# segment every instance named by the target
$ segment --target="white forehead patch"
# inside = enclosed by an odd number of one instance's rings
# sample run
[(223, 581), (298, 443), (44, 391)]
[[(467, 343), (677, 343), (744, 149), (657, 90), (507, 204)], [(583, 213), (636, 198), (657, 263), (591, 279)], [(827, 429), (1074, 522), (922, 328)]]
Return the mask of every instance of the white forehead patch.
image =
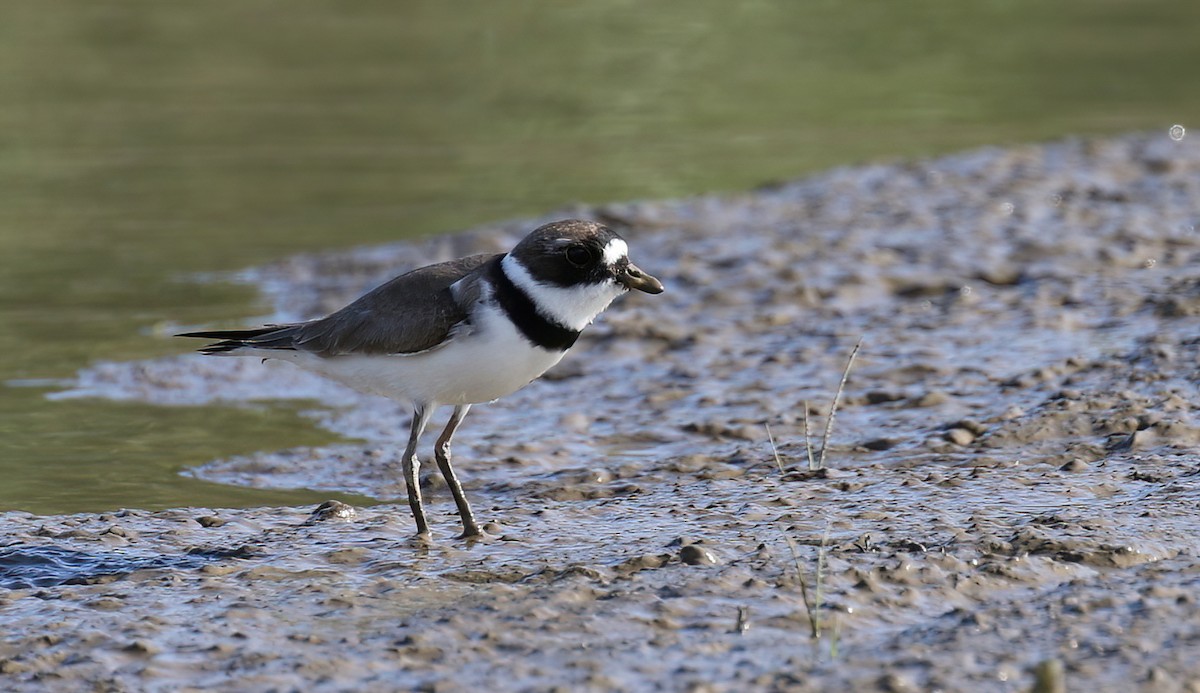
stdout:
[(624, 240), (617, 238), (613, 238), (605, 247), (603, 253), (603, 260), (606, 266), (613, 266), (621, 259), (627, 257), (628, 253), (628, 248), (627, 244)]

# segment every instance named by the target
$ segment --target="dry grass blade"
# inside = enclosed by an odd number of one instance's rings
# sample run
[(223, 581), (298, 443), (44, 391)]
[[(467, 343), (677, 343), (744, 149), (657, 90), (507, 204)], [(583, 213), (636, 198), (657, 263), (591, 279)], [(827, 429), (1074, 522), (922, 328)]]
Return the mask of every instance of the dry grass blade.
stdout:
[(831, 405), (821, 443), (821, 447), (816, 469), (823, 469), (825, 465), (825, 460), (828, 447), (828, 441), (832, 431), (837, 410), (854, 361), (860, 349), (863, 340), (861, 336), (849, 355), (841, 380)]
[(802, 401), (805, 445), (808, 459), (808, 467), (810, 471), (818, 469), (814, 455), (812, 443), (809, 414), (808, 412), (809, 404), (807, 400)]
[(815, 599), (814, 599), (818, 611), (823, 603), (824, 592), (823, 591), (824, 576), (826, 564), (826, 549), (829, 539), (830, 527), (827, 522), (821, 543), (818, 549), (817, 563), (815, 585)]
[(768, 439), (774, 458), (776, 465), (782, 477), (785, 473), (775, 440), (772, 433), (769, 423), (766, 423), (765, 426)]
[[(793, 539), (784, 533), (785, 540), (792, 555), (801, 589), (801, 594), (809, 619), (811, 637), (815, 640), (820, 638), (820, 625), (818, 611), (820, 607), (819, 598), (819, 590), (815, 594), (810, 594), (806, 577), (802, 568), (799, 552)], [(818, 571), (818, 581), (820, 581), (820, 575)], [(824, 561), (819, 560), (819, 564)]]

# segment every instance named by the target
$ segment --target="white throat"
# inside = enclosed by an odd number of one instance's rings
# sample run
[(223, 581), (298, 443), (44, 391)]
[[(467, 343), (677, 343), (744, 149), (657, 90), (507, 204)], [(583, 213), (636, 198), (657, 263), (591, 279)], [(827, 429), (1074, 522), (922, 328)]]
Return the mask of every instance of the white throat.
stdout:
[(512, 254), (507, 254), (501, 262), (501, 270), (514, 285), (526, 293), (543, 316), (563, 326), (576, 331), (582, 331), (618, 296), (625, 292), (625, 288), (612, 279), (599, 284), (584, 284), (568, 287), (561, 287), (537, 282), (528, 271)]

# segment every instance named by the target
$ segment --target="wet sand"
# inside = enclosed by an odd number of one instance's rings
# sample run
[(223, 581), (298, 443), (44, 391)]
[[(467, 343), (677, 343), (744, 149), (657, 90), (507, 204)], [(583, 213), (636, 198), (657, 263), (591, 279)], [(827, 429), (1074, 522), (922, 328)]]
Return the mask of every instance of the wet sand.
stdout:
[[(335, 406), (312, 410), (319, 424), (366, 441), (219, 460), (189, 473), (223, 483), (346, 490), (382, 499), (382, 505), (310, 516), (312, 508), (200, 509), (48, 517), (2, 514), (0, 679), (7, 690), (800, 690), (1030, 690), (1037, 669), (1058, 670), (1074, 690), (1200, 690), (1200, 498), (1197, 417), (1200, 335), (1200, 145), (1156, 134), (971, 152), (935, 160), (848, 168), (743, 194), (565, 210), (546, 217), (590, 216), (620, 227), (638, 263), (668, 284), (666, 295), (625, 297), (605, 314), (550, 376), (495, 404), (475, 408), (456, 441), (456, 466), (492, 538), (475, 544), (457, 540), (453, 504), (434, 470), (428, 478), (435, 542), (415, 543), (396, 468), (408, 421), (403, 406), (339, 389), (282, 365), (185, 356), (89, 368), (68, 394), (173, 404), (319, 396)], [(428, 241), (298, 258), (243, 274), (276, 300), (280, 319), (321, 315), (408, 266), (508, 246), (538, 219)], [(804, 408), (818, 440), (849, 351), (860, 336), (864, 341), (845, 390), (823, 473), (806, 471)]]

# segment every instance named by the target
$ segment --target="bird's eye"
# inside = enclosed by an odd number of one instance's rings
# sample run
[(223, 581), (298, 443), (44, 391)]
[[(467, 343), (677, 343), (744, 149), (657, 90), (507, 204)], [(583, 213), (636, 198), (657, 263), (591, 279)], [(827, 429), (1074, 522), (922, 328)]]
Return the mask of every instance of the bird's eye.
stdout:
[(565, 250), (565, 255), (568, 262), (577, 267), (583, 267), (591, 263), (593, 258), (591, 250), (587, 246), (581, 245), (571, 245)]

